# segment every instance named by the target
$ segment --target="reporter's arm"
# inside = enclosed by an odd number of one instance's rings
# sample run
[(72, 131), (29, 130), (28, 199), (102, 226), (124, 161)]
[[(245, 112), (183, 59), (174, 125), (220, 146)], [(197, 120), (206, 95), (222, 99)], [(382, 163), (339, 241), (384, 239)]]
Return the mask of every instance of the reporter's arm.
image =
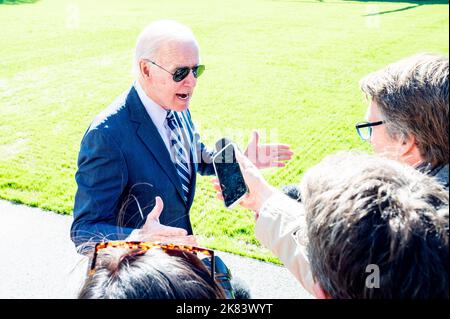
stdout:
[[(299, 245), (294, 239), (293, 232), (300, 236), (300, 238), (306, 238), (306, 225), (303, 205), (293, 200), (269, 184), (263, 177), (260, 172), (251, 161), (239, 152), (236, 152), (236, 156), (241, 168), (244, 178), (249, 189), (248, 193), (239, 204), (254, 211), (256, 217), (255, 234), (262, 244), (273, 252), (293, 274), (309, 293), (313, 293), (313, 282), (311, 273), (305, 250), (305, 240), (299, 242)], [(216, 181), (214, 186), (216, 190), (220, 190), (220, 187)]]
[[(296, 278), (309, 293), (313, 295), (313, 279), (306, 253), (306, 225), (303, 205), (291, 199), (278, 190), (269, 197), (264, 203), (260, 210), (256, 221), (255, 230), (255, 234), (258, 240), (274, 254)], [(298, 236), (296, 241), (294, 235)]]

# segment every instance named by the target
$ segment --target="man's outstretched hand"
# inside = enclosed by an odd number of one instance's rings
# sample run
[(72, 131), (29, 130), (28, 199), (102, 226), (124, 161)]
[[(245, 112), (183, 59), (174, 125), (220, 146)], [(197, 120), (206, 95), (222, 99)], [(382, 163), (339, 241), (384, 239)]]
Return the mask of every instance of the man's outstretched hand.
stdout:
[(251, 140), (244, 154), (256, 167), (260, 169), (272, 167), (285, 167), (285, 162), (291, 159), (293, 154), (291, 150), (289, 145), (281, 144), (259, 144), (259, 134), (257, 131), (253, 131)]
[(197, 246), (196, 238), (192, 235), (188, 235), (185, 229), (175, 227), (167, 226), (160, 224), (159, 219), (164, 206), (162, 199), (158, 197), (155, 198), (156, 203), (153, 209), (147, 216), (145, 224), (139, 229), (134, 230), (127, 239), (130, 241), (152, 241), (168, 243), (176, 243)]

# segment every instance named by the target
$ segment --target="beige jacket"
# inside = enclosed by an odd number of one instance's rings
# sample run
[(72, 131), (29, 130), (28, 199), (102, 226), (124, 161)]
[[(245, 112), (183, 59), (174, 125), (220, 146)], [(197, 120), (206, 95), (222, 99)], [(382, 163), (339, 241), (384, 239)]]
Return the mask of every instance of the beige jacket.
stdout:
[(269, 198), (264, 204), (259, 213), (255, 227), (255, 234), (258, 240), (266, 247), (271, 250), (274, 255), (278, 257), (285, 266), (296, 278), (309, 293), (313, 295), (313, 280), (306, 252), (306, 226), (304, 210), (302, 205), (281, 192), (279, 192)]

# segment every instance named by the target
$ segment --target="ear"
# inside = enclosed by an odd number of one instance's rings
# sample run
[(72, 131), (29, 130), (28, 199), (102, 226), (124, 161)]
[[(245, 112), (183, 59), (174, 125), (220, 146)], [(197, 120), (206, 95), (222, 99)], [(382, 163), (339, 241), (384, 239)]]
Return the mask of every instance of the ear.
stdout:
[(399, 146), (399, 154), (398, 154), (402, 162), (404, 162), (410, 165), (414, 165), (421, 162), (422, 160), (422, 156), (418, 147), (416, 137), (410, 134), (405, 138), (403, 138), (400, 145)]
[(402, 137), (401, 143), (399, 149), (401, 157), (411, 153), (417, 146), (416, 143), (416, 139), (413, 135), (409, 134), (407, 137), (403, 138)]
[(142, 60), (139, 63), (139, 68), (140, 74), (143, 79), (147, 79), (151, 77), (150, 69), (149, 65), (146, 61)]
[(323, 289), (319, 283), (318, 282), (314, 282), (314, 284), (312, 288), (313, 290), (314, 296), (318, 299), (331, 299), (331, 298), (327, 292), (323, 290)]

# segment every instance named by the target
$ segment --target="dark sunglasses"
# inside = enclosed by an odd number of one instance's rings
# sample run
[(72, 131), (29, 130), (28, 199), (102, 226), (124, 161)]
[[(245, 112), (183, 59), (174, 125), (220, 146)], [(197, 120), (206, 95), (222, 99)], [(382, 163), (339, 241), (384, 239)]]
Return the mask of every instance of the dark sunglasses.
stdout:
[(192, 70), (194, 77), (197, 78), (203, 73), (205, 69), (205, 65), (197, 65), (191, 68), (187, 67), (181, 67), (176, 69), (173, 73), (152, 61), (147, 59), (144, 59), (147, 61), (167, 72), (172, 75), (175, 82), (179, 82), (186, 78), (189, 74), (191, 69)]
[(106, 248), (128, 248), (133, 252), (128, 255), (140, 255), (144, 254), (151, 249), (158, 248), (170, 255), (187, 258), (192, 264), (200, 264), (203, 268), (204, 264), (197, 258), (191, 258), (190, 253), (195, 255), (199, 254), (211, 258), (211, 262), (209, 271), (213, 282), (215, 278), (214, 273), (215, 266), (214, 251), (206, 248), (180, 244), (150, 242), (130, 241), (110, 241), (108, 242), (102, 242), (96, 243), (89, 270), (89, 275), (91, 276), (95, 273), (97, 257), (100, 251)]

